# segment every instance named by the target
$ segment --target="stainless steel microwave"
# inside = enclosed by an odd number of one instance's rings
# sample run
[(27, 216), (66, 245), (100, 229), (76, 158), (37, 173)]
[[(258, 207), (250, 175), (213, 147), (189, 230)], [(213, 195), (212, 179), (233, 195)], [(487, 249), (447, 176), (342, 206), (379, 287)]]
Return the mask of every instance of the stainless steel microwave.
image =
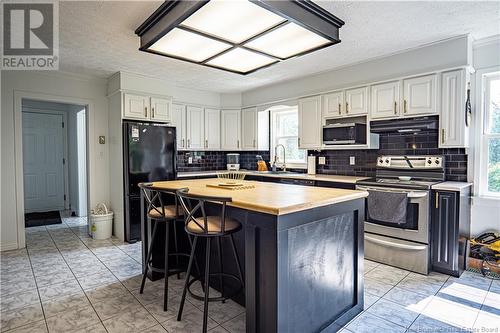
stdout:
[(334, 124), (330, 124), (323, 126), (323, 143), (326, 145), (335, 145), (362, 144), (366, 144), (366, 124), (362, 123), (338, 123)]

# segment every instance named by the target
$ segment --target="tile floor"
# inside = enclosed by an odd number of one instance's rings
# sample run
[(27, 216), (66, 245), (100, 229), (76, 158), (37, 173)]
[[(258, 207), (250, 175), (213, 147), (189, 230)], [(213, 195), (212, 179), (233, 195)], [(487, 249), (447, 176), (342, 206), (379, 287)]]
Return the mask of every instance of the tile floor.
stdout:
[[(85, 219), (64, 217), (63, 224), (44, 227), (29, 228), (26, 233), (27, 249), (5, 252), (1, 252), (1, 331), (18, 332), (201, 332), (202, 302), (188, 298), (182, 322), (177, 322), (175, 317), (180, 299), (182, 281), (172, 277), (169, 294), (170, 310), (163, 312), (163, 281), (147, 282), (144, 294), (139, 294), (141, 274), (141, 243), (129, 244), (114, 240), (96, 241), (87, 236)], [(342, 329), (342, 332), (500, 332), (500, 281), (489, 279), (467, 271), (458, 279), (435, 273), (425, 276), (365, 260), (365, 310)], [(229, 300), (226, 304), (210, 303), (209, 327), (213, 333), (231, 333), (244, 332), (245, 322), (244, 308)]]

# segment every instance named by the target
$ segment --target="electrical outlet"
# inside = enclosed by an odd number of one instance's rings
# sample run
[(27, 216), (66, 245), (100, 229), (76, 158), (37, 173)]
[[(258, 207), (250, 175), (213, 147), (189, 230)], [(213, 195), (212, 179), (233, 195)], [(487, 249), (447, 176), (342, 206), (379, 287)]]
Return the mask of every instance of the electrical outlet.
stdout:
[(321, 155), (318, 159), (318, 164), (321, 165), (325, 165), (326, 163), (326, 159), (325, 157), (321, 157)]
[(348, 161), (350, 161), (350, 165), (355, 165), (355, 156), (350, 156), (350, 160)]
[(194, 158), (190, 157), (188, 159), (188, 164), (192, 164), (193, 163), (193, 159)]

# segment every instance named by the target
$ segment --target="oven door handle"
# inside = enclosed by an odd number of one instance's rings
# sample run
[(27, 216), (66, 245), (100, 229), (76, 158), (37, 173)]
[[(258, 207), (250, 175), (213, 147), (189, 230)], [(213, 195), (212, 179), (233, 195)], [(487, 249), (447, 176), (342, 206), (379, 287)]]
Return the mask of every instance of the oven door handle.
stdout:
[(424, 191), (416, 191), (406, 192), (394, 190), (390, 190), (378, 188), (368, 187), (367, 187), (359, 185), (355, 187), (357, 188), (355, 189), (364, 190), (370, 190), (382, 192), (397, 193), (407, 193), (407, 197), (411, 199), (412, 198), (422, 198), (427, 197), (428, 193)]
[(370, 242), (378, 244), (392, 247), (401, 249), (412, 250), (424, 250), (428, 247), (425, 245), (411, 245), (396, 243), (371, 237), (365, 234), (365, 239)]

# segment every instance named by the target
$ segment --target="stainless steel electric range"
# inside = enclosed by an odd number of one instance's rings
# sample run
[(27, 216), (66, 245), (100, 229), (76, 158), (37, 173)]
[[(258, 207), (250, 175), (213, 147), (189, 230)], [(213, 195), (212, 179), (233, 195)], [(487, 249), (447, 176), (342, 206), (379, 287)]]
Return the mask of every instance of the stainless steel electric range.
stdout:
[(370, 194), (366, 200), (365, 225), (365, 258), (424, 274), (428, 274), (430, 266), (430, 252), (431, 186), (445, 180), (443, 156), (381, 156), (377, 159), (376, 178), (369, 179), (357, 182), (356, 189), (368, 191)]

